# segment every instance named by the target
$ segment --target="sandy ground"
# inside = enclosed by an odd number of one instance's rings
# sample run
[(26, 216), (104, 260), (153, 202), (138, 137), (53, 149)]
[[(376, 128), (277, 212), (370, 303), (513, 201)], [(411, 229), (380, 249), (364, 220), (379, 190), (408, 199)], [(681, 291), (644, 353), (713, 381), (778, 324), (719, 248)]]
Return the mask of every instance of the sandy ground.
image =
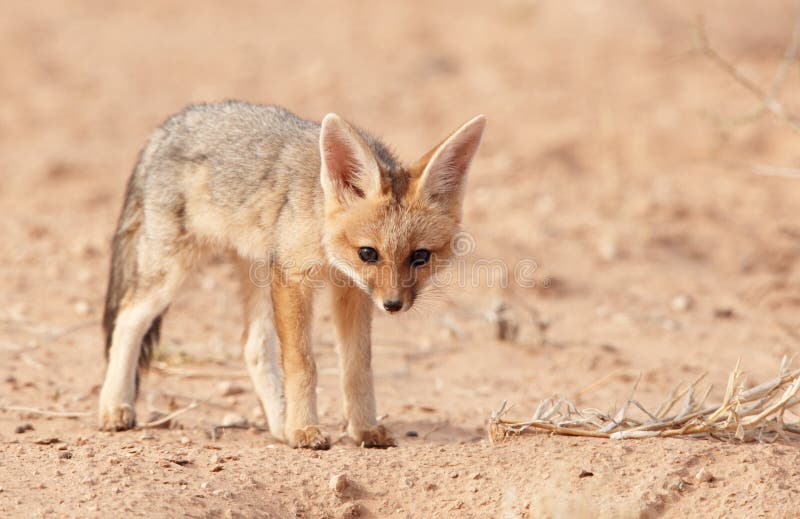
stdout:
[[(764, 166), (800, 167), (797, 138), (784, 122), (768, 117), (744, 119), (758, 109), (758, 101), (692, 50), (694, 17), (704, 14), (714, 45), (761, 85), (770, 84), (797, 15), (789, 1), (587, 1), (413, 2), (281, 3), (230, 0), (224, 3), (10, 2), (0, 20), (0, 404), (94, 413), (104, 367), (99, 327), (109, 248), (126, 178), (149, 131), (185, 103), (233, 98), (284, 105), (309, 118), (335, 111), (382, 135), (411, 161), (476, 112), (488, 115), (489, 129), (470, 179), (465, 226), (475, 241), (465, 265), (481, 260), (536, 261), (535, 287), (501, 286), (484, 278), (448, 289), (405, 316), (375, 320), (374, 355), (379, 412), (400, 442), (395, 450), (364, 450), (343, 439), (326, 452), (297, 451), (276, 443), (258, 426), (262, 421), (239, 355), (240, 315), (233, 269), (221, 259), (191, 281), (167, 315), (159, 366), (146, 378), (138, 414), (179, 409), (195, 398), (206, 402), (178, 418), (176, 429), (98, 433), (93, 416), (71, 420), (0, 411), (0, 515), (4, 517), (582, 517), (796, 517), (800, 508), (800, 458), (797, 443), (739, 444), (708, 440), (613, 441), (527, 435), (493, 446), (486, 441), (486, 418), (507, 399), (520, 417), (531, 413), (539, 400), (559, 392), (586, 406), (612, 409), (641, 373), (640, 401), (657, 404), (675, 384), (707, 371), (717, 400), (738, 357), (754, 382), (774, 375), (782, 356), (798, 353), (800, 290), (800, 222), (797, 215), (800, 181), (752, 174)], [(320, 303), (315, 331), (322, 421), (335, 436), (342, 427), (336, 363), (327, 308)], [(517, 341), (500, 342), (486, 316), (500, 299), (522, 317)], [(786, 78), (783, 98), (789, 108), (800, 103), (797, 64)], [(257, 427), (211, 432), (230, 412), (242, 415)], [(330, 477), (344, 473), (349, 483), (342, 493), (329, 488)], [(702, 467), (715, 476), (709, 483), (694, 480)], [(672, 304), (682, 294), (694, 303), (683, 309)]]

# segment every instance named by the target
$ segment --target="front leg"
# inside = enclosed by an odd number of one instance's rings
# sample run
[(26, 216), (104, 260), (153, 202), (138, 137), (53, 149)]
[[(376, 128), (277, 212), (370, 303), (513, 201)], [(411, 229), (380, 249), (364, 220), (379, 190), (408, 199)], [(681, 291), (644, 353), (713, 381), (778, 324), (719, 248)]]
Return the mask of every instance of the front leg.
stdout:
[(338, 286), (334, 283), (332, 296), (333, 306), (333, 314), (340, 364), (345, 417), (349, 436), (360, 446), (384, 448), (397, 445), (394, 440), (382, 425), (377, 425), (376, 410), (371, 363), (371, 333), (372, 303), (369, 297), (360, 289), (350, 286)]
[(280, 342), (284, 379), (284, 391), (286, 403), (285, 436), (290, 446), (317, 449), (328, 449), (330, 444), (328, 436), (323, 433), (318, 423), (316, 396), (317, 373), (310, 342), (310, 333), (312, 298), (312, 289), (299, 281), (290, 280), (278, 274), (273, 281), (272, 290), (273, 310), (276, 330)]

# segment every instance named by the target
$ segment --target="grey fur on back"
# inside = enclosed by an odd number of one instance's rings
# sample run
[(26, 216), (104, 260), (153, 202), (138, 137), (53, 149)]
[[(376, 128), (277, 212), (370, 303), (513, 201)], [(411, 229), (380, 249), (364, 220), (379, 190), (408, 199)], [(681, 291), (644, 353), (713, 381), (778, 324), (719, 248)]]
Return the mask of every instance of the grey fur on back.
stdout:
[[(169, 119), (155, 132), (148, 148), (152, 147), (152, 153), (161, 160), (178, 163), (206, 164), (211, 172), (209, 180), (212, 193), (226, 193), (224, 198), (215, 199), (215, 203), (239, 205), (264, 183), (278, 182), (279, 172), (275, 171), (276, 166), (286, 169), (290, 180), (302, 180), (293, 175), (312, 177), (314, 187), (319, 188), (319, 123), (303, 119), (283, 108), (271, 105), (256, 105), (238, 101), (228, 101), (220, 103), (191, 105)], [(392, 153), (380, 140), (366, 132), (359, 130), (379, 161), (388, 170), (397, 170), (400, 166)]]
[[(319, 123), (303, 119), (280, 107), (233, 101), (219, 103), (191, 105), (169, 118), (153, 132), (129, 180), (126, 196), (112, 244), (112, 256), (103, 322), (107, 355), (122, 301), (141, 282), (142, 268), (137, 263), (144, 235), (148, 247), (157, 242), (177, 250), (188, 241), (210, 240), (193, 226), (193, 221), (205, 216), (193, 214), (192, 199), (186, 192), (187, 179), (202, 172), (207, 206), (225, 213), (228, 222), (250, 219), (261, 210), (257, 223), (266, 235), (285, 236), (294, 230), (292, 224), (299, 220), (322, 222), (322, 192), (320, 182)], [(372, 150), (381, 168), (389, 175), (401, 174), (402, 168), (389, 149), (378, 139), (364, 131), (358, 130)], [(140, 367), (146, 367), (158, 338), (162, 315), (155, 319), (145, 335), (140, 356)], [(281, 255), (280, 244), (274, 239), (262, 252), (266, 255)], [(316, 240), (317, 229), (309, 228), (307, 240)], [(231, 242), (220, 246), (236, 247)]]

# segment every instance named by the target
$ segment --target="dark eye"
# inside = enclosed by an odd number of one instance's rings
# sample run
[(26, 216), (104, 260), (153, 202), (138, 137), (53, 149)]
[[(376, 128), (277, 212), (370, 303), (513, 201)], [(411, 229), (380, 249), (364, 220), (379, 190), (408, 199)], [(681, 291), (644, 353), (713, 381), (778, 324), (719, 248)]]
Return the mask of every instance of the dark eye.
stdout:
[(412, 267), (417, 267), (425, 265), (429, 261), (430, 257), (430, 251), (424, 249), (420, 249), (413, 252), (410, 258), (410, 263)]
[(377, 252), (374, 248), (368, 247), (361, 247), (358, 251), (359, 258), (366, 263), (373, 263), (377, 262), (379, 257)]

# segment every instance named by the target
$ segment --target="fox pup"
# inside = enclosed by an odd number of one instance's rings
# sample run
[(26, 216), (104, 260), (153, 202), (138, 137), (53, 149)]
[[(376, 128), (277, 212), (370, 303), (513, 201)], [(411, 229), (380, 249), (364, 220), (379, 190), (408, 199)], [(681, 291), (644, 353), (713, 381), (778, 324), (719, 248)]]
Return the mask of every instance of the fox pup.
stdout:
[[(209, 255), (230, 249), (239, 258), (246, 324), (241, 343), (247, 368), (266, 415), (271, 433), (294, 447), (326, 449), (330, 439), (320, 427), (316, 407), (316, 371), (309, 331), (314, 288), (322, 283), (330, 287), (348, 435), (360, 446), (387, 447), (396, 444), (384, 427), (377, 424), (371, 365), (370, 329), (373, 304), (389, 314), (408, 310), (432, 274), (433, 263), (450, 257), (450, 242), (459, 227), (466, 174), (481, 140), (486, 118), (476, 116), (411, 166), (401, 164), (381, 141), (330, 113), (320, 123), (304, 120), (281, 108), (233, 101), (191, 106), (170, 118), (150, 136), (130, 179), (112, 245), (111, 267), (103, 321), (108, 366), (99, 401), (99, 426), (106, 430), (125, 430), (135, 425), (135, 407), (140, 369), (146, 367), (158, 338), (162, 317), (184, 279)], [(265, 260), (271, 278), (266, 287), (251, 281), (251, 264)]]

